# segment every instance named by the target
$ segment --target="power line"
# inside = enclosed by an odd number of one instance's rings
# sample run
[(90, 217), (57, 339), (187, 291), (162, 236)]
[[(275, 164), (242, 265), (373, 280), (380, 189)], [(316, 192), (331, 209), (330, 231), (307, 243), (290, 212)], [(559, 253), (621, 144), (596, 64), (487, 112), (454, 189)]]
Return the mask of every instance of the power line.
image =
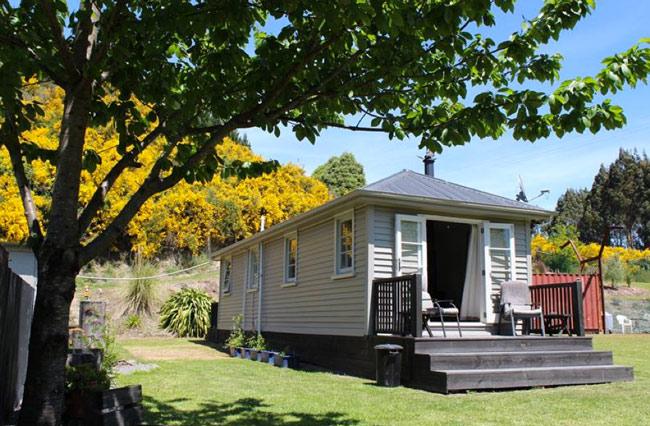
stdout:
[[(136, 277), (102, 277), (94, 276), (78, 275), (78, 278), (93, 280), (116, 281), (129, 281), (145, 279), (155, 279), (174, 275), (191, 270), (195, 269), (213, 262), (211, 261), (206, 261), (206, 262), (187, 268), (167, 273), (152, 276)], [(212, 272), (217, 270), (210, 270), (205, 272)]]

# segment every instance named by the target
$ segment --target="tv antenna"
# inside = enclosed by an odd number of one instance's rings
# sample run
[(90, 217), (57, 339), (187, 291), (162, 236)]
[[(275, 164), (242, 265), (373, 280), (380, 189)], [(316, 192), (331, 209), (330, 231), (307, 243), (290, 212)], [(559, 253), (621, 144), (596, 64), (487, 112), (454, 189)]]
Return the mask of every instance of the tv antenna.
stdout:
[(526, 194), (522, 177), (519, 174), (518, 178), (520, 191), (516, 195), (516, 200), (521, 202), (528, 203), (537, 199), (550, 193), (550, 190), (546, 189), (542, 189), (538, 195), (534, 197), (529, 199)]

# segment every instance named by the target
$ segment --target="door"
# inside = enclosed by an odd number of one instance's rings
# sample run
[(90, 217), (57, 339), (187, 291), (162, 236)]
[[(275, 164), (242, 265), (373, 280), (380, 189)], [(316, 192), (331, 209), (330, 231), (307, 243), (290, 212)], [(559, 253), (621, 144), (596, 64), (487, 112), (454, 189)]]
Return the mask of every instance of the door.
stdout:
[(422, 218), (418, 216), (397, 214), (395, 217), (395, 241), (396, 245), (395, 250), (395, 274), (398, 276), (409, 274), (423, 274), (424, 270), (423, 266), (426, 247), (424, 236), (425, 234), (424, 229), (425, 223)]
[(496, 321), (496, 315), (499, 311), (500, 305), (499, 301), (500, 293), (500, 287), (502, 282), (515, 279), (515, 256), (514, 225), (510, 224), (485, 222), (483, 229), (484, 238), (485, 280), (485, 310), (484, 317), (488, 323), (492, 323)]

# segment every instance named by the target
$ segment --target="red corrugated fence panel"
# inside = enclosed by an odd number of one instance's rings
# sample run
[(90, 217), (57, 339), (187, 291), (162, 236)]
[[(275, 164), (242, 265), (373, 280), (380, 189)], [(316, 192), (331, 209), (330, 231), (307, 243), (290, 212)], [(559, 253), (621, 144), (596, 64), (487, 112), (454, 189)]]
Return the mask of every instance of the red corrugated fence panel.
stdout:
[[(532, 274), (532, 285), (552, 284), (574, 282), (579, 279), (583, 282), (583, 309), (584, 315), (585, 331), (594, 333), (603, 331), (603, 327), (602, 294), (602, 284), (597, 274), (582, 274), (547, 273), (543, 274)], [(555, 300), (550, 303), (555, 307), (564, 301)]]

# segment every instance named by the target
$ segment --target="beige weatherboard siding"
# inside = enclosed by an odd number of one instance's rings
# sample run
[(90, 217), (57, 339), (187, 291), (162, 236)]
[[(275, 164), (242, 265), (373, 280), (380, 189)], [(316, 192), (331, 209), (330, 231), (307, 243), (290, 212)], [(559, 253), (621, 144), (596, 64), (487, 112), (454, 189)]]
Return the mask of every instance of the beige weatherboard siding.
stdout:
[[(300, 223), (282, 233), (271, 235), (254, 244), (262, 243), (262, 287), (256, 291), (247, 291), (245, 287), (248, 247), (231, 254), (233, 261), (231, 295), (221, 294), (218, 313), (218, 322), (220, 330), (232, 328), (232, 317), (243, 310), (245, 329), (256, 330), (259, 304), (259, 291), (261, 291), (261, 330), (269, 332), (332, 335), (363, 336), (367, 331), (367, 267), (368, 263), (366, 207), (350, 205), (341, 208), (312, 222)], [(341, 278), (335, 277), (335, 219), (345, 213), (354, 213), (354, 270), (352, 275)], [(284, 275), (284, 254), (285, 238), (295, 234), (298, 240), (297, 277), (295, 283), (286, 283)]]

